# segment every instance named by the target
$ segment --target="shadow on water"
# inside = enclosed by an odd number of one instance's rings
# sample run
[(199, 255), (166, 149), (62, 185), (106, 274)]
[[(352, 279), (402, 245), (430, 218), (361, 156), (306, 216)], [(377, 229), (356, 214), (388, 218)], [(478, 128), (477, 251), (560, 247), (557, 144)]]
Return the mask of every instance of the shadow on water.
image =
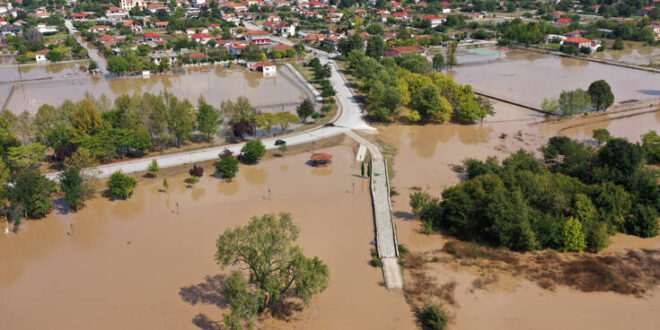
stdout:
[(638, 91), (641, 93), (647, 95), (656, 96), (660, 96), (660, 90), (644, 89)]
[(223, 328), (222, 327), (221, 323), (211, 319), (203, 313), (199, 313), (192, 320), (193, 324), (203, 330), (220, 330)]
[(220, 274), (212, 276), (206, 276), (204, 282), (181, 288), (179, 294), (184, 301), (192, 305), (201, 304), (210, 304), (222, 308), (227, 307), (227, 301), (221, 294), (221, 292), (224, 287), (225, 275), (218, 275)]

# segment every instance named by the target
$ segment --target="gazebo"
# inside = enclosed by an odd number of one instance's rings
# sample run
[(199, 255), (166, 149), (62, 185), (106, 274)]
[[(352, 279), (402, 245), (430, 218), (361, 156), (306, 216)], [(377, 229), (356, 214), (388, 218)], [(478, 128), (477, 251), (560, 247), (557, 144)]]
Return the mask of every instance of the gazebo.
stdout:
[(310, 164), (313, 166), (322, 166), (326, 165), (330, 163), (332, 159), (332, 155), (331, 155), (327, 153), (313, 153), (310, 158)]

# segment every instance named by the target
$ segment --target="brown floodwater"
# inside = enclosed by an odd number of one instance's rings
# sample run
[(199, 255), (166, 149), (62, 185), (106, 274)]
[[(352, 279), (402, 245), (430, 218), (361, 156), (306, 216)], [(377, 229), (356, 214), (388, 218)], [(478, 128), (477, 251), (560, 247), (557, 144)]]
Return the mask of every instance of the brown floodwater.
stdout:
[[(422, 235), (420, 222), (414, 220), (408, 202), (408, 195), (416, 189), (422, 189), (437, 197), (444, 188), (458, 183), (461, 179), (451, 168), (467, 158), (484, 159), (489, 156), (503, 157), (519, 149), (536, 150), (551, 136), (562, 134), (579, 138), (589, 138), (593, 128), (607, 128), (616, 136), (623, 136), (635, 140), (650, 128), (657, 130), (660, 125), (660, 111), (619, 119), (614, 115), (600, 115), (587, 118), (578, 118), (543, 124), (543, 117), (535, 113), (506, 104), (497, 102), (494, 106), (497, 113), (480, 125), (457, 125), (453, 124), (418, 126), (394, 125), (379, 127), (379, 138), (396, 149), (393, 162), (394, 174), (392, 185), (399, 194), (391, 199), (397, 224), (399, 241), (415, 252), (431, 251), (441, 248), (446, 239), (441, 235)], [(660, 287), (647, 297), (638, 298), (610, 293), (585, 293), (564, 287), (549, 292), (524, 279), (501, 275), (496, 283), (484, 289), (475, 289), (473, 283), (479, 276), (478, 271), (433, 262), (427, 272), (440, 285), (456, 281), (455, 298), (458, 305), (448, 307), (452, 318), (451, 329), (461, 330), (484, 329), (508, 330), (515, 329), (580, 329), (584, 328), (613, 329), (657, 329), (660, 322), (657, 312), (660, 308)], [(647, 248), (660, 249), (660, 237), (645, 239), (618, 234), (613, 237), (607, 251), (620, 251), (632, 248)]]
[(179, 294), (180, 290), (206, 282), (206, 277), (227, 274), (213, 260), (216, 237), (226, 229), (247, 223), (249, 217), (266, 213), (290, 212), (301, 230), (299, 242), (307, 255), (318, 256), (328, 264), (331, 276), (327, 290), (315, 297), (307, 309), (294, 315), (292, 321), (265, 320), (263, 328), (329, 329), (415, 329), (413, 316), (400, 291), (388, 291), (382, 285), (381, 270), (368, 265), (373, 238), (373, 221), (367, 181), (356, 176), (359, 172), (352, 145), (340, 145), (322, 150), (333, 155), (333, 164), (318, 171), (305, 165), (310, 153), (305, 153), (267, 160), (255, 166), (242, 166), (236, 179), (231, 184), (206, 175), (192, 189), (184, 186), (185, 172), (168, 176), (169, 192), (160, 192), (162, 179), (143, 179), (131, 200), (112, 202), (100, 197), (90, 201), (85, 209), (75, 214), (54, 213), (42, 221), (27, 221), (18, 234), (0, 235), (0, 249), (4, 257), (0, 269), (0, 329), (198, 329), (191, 321), (199, 312), (214, 321), (222, 320), (223, 310), (213, 304), (188, 304)]
[(179, 74), (156, 75), (146, 79), (140, 77), (111, 79), (99, 77), (91, 77), (80, 71), (78, 64), (58, 64), (43, 66), (27, 66), (18, 68), (0, 68), (0, 93), (1, 101), (6, 100), (11, 84), (2, 81), (27, 80), (54, 77), (50, 80), (40, 80), (13, 84), (15, 89), (5, 107), (15, 113), (26, 111), (35, 113), (42, 104), (60, 105), (64, 100), (79, 100), (88, 95), (99, 97), (103, 95), (113, 99), (124, 94), (159, 93), (167, 90), (178, 97), (185, 98), (195, 103), (201, 95), (209, 102), (217, 106), (223, 101), (242, 96), (248, 97), (255, 106), (298, 102), (306, 96), (300, 86), (282, 73), (275, 77), (264, 78), (261, 73), (238, 69), (226, 69), (220, 66), (210, 67), (192, 67)]
[(660, 63), (660, 47), (649, 46), (640, 42), (624, 42), (624, 50), (615, 50), (611, 48), (612, 43), (609, 43), (610, 47), (604, 51), (595, 53), (592, 55), (596, 58), (611, 60), (627, 63), (638, 65), (649, 65), (653, 63)]
[(591, 82), (601, 79), (606, 80), (611, 86), (617, 102), (634, 99), (642, 100), (660, 97), (660, 74), (637, 70), (633, 70), (615, 66), (518, 50), (505, 50), (503, 58), (497, 61), (480, 64), (461, 65), (454, 67), (450, 73), (459, 82), (472, 85), (476, 90), (484, 92), (494, 96), (516, 101), (528, 105), (539, 106), (544, 98), (558, 98), (562, 90), (570, 90), (581, 88), (586, 90)]

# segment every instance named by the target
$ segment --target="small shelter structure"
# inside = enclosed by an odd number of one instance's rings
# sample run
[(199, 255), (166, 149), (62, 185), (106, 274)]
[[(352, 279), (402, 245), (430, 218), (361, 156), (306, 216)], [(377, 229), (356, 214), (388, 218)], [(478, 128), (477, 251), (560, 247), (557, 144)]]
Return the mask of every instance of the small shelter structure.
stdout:
[(331, 163), (332, 159), (332, 155), (331, 155), (327, 153), (313, 153), (310, 158), (310, 162), (309, 160), (310, 165), (315, 166), (324, 166), (330, 163)]

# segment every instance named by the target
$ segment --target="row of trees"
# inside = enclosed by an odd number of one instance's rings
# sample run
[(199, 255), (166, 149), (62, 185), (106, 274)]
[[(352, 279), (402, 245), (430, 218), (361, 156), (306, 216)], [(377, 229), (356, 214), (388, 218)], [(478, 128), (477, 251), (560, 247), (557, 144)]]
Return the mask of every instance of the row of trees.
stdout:
[(412, 122), (444, 122), (452, 120), (464, 123), (472, 123), (480, 120), (492, 113), (492, 107), (486, 100), (476, 96), (469, 85), (460, 85), (447, 76), (437, 72), (433, 72), (431, 64), (419, 54), (407, 54), (396, 58), (385, 58), (380, 61), (365, 54), (361, 51), (352, 51), (348, 57), (349, 67), (353, 74), (360, 79), (359, 89), (366, 95), (366, 99), (368, 115), (372, 120), (385, 121), (391, 121), (401, 116), (402, 110), (407, 110), (407, 119)]
[(544, 99), (541, 105), (542, 110), (559, 114), (563, 116), (568, 116), (593, 111), (606, 111), (614, 102), (614, 95), (608, 83), (603, 80), (598, 80), (590, 84), (588, 90), (578, 89), (570, 91), (562, 91), (558, 99)]
[(220, 111), (200, 97), (197, 106), (168, 93), (157, 95), (148, 94), (119, 97), (111, 104), (105, 96), (98, 99), (88, 97), (78, 102), (66, 101), (58, 107), (43, 104), (34, 117), (26, 112), (17, 117), (9, 112), (2, 113), (8, 132), (13, 138), (13, 144), (7, 145), (7, 162), (31, 168), (45, 160), (47, 149), (53, 150), (51, 160), (80, 168), (88, 167), (97, 162), (105, 162), (126, 157), (139, 157), (152, 150), (161, 150), (168, 147), (179, 147), (192, 140), (212, 142), (219, 134), (225, 116), (235, 138), (242, 138), (248, 135), (255, 135), (257, 128), (269, 133), (277, 127), (281, 132), (287, 130), (291, 124), (300, 121), (297, 116), (288, 112), (272, 113), (258, 113), (246, 98), (241, 97), (234, 101), (223, 101)]
[(643, 237), (655, 236), (658, 232), (658, 212), (660, 208), (660, 188), (657, 183), (658, 173), (645, 167), (646, 161), (654, 161), (645, 150), (657, 150), (657, 138), (654, 145), (638, 145), (619, 138), (607, 138), (601, 148), (596, 149), (565, 137), (553, 137), (542, 149), (543, 159), (537, 159), (530, 153), (522, 150), (508, 157), (501, 163), (492, 157), (485, 161), (465, 160), (464, 165), (468, 179), (462, 183), (443, 191), (441, 201), (423, 192), (416, 192), (411, 195), (411, 205), (414, 211), (431, 228), (437, 229), (466, 240), (473, 240), (496, 246), (504, 246), (514, 250), (525, 251), (547, 248), (570, 251), (599, 251), (607, 245), (609, 235), (616, 232), (622, 232)]

